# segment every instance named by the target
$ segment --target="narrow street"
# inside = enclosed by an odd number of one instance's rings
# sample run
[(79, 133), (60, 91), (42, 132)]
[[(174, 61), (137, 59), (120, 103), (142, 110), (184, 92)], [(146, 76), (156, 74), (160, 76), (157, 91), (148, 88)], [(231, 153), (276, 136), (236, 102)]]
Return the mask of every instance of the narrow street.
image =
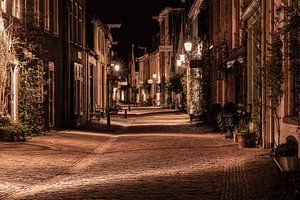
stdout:
[(257, 148), (251, 149), (239, 149), (237, 144), (230, 140), (225, 140), (223, 135), (211, 132), (210, 127), (191, 125), (187, 114), (166, 110), (132, 110), (126, 120), (123, 115), (112, 116), (112, 132), (105, 132), (105, 124), (97, 125), (93, 123), (89, 128), (84, 130), (51, 132), (41, 136), (30, 138), (26, 143), (0, 143), (0, 150), (0, 199), (205, 199), (279, 199), (283, 186), (278, 189), (270, 187), (276, 176), (276, 169), (268, 155), (268, 151)]

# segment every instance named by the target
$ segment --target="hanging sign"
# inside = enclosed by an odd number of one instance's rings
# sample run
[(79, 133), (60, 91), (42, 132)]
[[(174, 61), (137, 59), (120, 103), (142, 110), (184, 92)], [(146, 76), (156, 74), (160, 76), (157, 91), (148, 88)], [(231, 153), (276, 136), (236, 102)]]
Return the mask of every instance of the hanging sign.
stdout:
[(190, 68), (202, 68), (203, 66), (203, 61), (201, 60), (190, 60)]
[(173, 46), (159, 46), (159, 51), (164, 52), (168, 52), (173, 51)]

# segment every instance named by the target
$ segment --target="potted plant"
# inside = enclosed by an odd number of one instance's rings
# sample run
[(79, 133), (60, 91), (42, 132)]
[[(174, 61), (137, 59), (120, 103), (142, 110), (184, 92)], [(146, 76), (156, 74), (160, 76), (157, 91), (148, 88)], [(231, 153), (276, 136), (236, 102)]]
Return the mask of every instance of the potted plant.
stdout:
[(248, 119), (248, 115), (244, 114), (243, 114), (239, 117), (239, 121), (238, 124), (235, 129), (234, 135), (235, 135), (234, 139), (239, 143), (239, 148), (246, 148), (255, 147), (256, 141), (256, 133), (250, 124), (252, 124), (253, 123), (249, 120)]
[(235, 104), (230, 102), (228, 102), (223, 106), (222, 111), (217, 116), (217, 121), (218, 125), (222, 132), (223, 133), (225, 133), (225, 138), (232, 138), (233, 136), (233, 132), (234, 128), (237, 123), (237, 109)]
[(297, 155), (298, 151), (297, 143), (295, 141), (291, 140), (287, 140), (287, 142), (279, 145), (275, 148), (273, 153), (275, 157), (283, 169), (284, 170), (292, 170), (297, 168), (298, 166), (298, 159)]
[(239, 146), (239, 148), (248, 148), (255, 147), (256, 141), (256, 134), (255, 132), (251, 132), (248, 126), (243, 127), (239, 128), (236, 134), (237, 134), (237, 138)]

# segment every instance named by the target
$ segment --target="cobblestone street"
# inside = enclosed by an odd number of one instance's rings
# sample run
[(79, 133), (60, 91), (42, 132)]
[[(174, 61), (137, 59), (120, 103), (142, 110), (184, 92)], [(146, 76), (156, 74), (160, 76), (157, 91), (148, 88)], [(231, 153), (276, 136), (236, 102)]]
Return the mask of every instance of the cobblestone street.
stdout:
[(30, 138), (26, 143), (0, 143), (0, 171), (0, 199), (188, 199), (208, 200), (213, 199), (279, 199), (284, 189), (283, 184), (277, 188), (271, 187), (276, 177), (276, 167), (269, 156), (268, 151), (257, 148), (249, 149), (239, 149), (237, 144), (230, 140), (226, 140), (223, 135), (211, 132), (210, 128), (203, 126), (197, 126), (190, 123), (187, 115), (179, 112), (162, 112), (155, 110), (140, 111), (136, 110), (129, 113), (127, 120), (121, 115), (112, 117), (112, 132), (106, 132), (105, 124), (97, 125), (93, 123), (90, 127), (83, 130), (51, 132), (41, 136)]

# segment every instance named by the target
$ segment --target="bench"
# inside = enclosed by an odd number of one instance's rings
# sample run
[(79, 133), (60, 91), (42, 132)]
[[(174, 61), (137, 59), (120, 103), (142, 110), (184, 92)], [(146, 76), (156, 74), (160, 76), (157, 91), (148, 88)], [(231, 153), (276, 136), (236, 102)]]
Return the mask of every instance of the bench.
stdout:
[[(290, 179), (293, 177), (295, 181), (298, 177), (299, 179), (300, 171), (300, 167), (299, 165), (293, 169), (288, 169), (284, 167), (278, 158), (273, 155), (275, 154), (270, 154), (270, 155), (272, 158), (277, 167), (278, 172), (278, 176), (276, 181), (274, 182), (273, 186), (278, 186), (278, 183), (280, 183), (282, 179), (283, 176), (286, 189), (285, 187), (285, 191), (281, 197), (281, 199), (285, 199), (286, 197), (290, 192)], [(293, 193), (293, 199), (296, 199), (299, 194), (300, 194), (296, 188)]]

